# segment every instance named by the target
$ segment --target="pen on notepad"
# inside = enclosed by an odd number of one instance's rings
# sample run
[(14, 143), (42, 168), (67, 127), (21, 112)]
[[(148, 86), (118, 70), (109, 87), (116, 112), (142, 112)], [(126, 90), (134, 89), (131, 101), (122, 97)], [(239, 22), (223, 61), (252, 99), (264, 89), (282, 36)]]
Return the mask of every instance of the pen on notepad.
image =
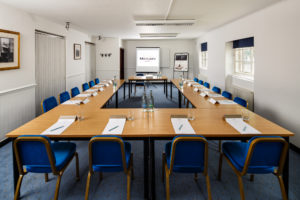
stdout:
[(245, 126), (243, 129), (243, 131), (246, 131), (247, 127)]
[(64, 127), (65, 126), (61, 126), (59, 127), (58, 127), (54, 129), (50, 130), (51, 132)]
[(181, 130), (183, 126), (183, 124), (181, 124), (179, 128), (179, 130)]
[(116, 126), (110, 129), (109, 128), (109, 132), (119, 127), (120, 126)]

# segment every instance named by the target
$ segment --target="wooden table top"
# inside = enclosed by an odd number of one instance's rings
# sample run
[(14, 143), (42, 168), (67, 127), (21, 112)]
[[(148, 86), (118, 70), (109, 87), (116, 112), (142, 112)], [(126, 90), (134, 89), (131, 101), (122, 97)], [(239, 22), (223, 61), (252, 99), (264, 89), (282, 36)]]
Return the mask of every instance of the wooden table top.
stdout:
[(162, 76), (160, 77), (154, 76), (150, 78), (148, 78), (145, 76), (131, 76), (127, 79), (130, 81), (146, 80), (156, 81), (167, 80), (168, 80), (168, 77), (166, 76)]
[[(239, 106), (233, 107), (229, 106), (223, 107), (217, 107), (220, 109), (211, 109), (211, 106), (216, 106), (204, 100), (209, 106), (205, 108), (204, 107), (193, 109), (157, 109), (153, 112), (144, 112), (143, 109), (100, 109), (124, 83), (124, 80), (119, 80), (116, 89), (111, 85), (105, 88), (104, 92), (98, 92), (98, 95), (94, 97), (89, 97), (90, 102), (86, 104), (76, 105), (60, 105), (53, 109), (45, 113), (7, 134), (6, 137), (14, 138), (23, 135), (39, 135), (57, 121), (60, 116), (65, 115), (75, 115), (80, 114), (84, 116), (84, 120), (76, 121), (60, 135), (51, 135), (50, 138), (89, 138), (97, 135), (101, 135), (111, 115), (128, 115), (129, 111), (133, 113), (134, 117), (134, 121), (126, 121), (123, 132), (120, 136), (129, 138), (132, 137), (172, 137), (176, 135), (172, 126), (170, 116), (176, 114), (187, 114), (190, 112), (194, 112), (195, 120), (190, 122), (196, 133), (208, 137), (250, 137), (255, 135), (246, 135), (238, 133), (235, 129), (225, 122), (223, 118), (224, 114), (240, 114), (245, 109)], [(293, 136), (293, 133), (275, 124), (248, 110), (250, 118), (248, 123), (262, 133), (261, 135), (278, 135), (286, 137)]]

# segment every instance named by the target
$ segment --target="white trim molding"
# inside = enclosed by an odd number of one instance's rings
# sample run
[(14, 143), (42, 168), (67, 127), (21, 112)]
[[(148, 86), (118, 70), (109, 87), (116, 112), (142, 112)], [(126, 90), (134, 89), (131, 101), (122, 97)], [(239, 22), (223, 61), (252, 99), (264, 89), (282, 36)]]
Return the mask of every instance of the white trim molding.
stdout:
[(6, 90), (0, 91), (0, 96), (15, 92), (19, 91), (20, 90), (28, 89), (36, 86), (38, 84), (34, 83), (32, 84), (30, 84), (22, 86), (19, 87)]

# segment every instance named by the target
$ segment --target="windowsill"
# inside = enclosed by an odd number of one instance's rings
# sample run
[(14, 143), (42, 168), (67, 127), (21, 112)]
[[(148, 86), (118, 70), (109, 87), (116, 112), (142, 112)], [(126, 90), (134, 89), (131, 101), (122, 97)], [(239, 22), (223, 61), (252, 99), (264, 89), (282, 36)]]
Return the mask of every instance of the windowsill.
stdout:
[(237, 74), (233, 74), (232, 77), (243, 80), (250, 82), (254, 82), (254, 77), (245, 75)]

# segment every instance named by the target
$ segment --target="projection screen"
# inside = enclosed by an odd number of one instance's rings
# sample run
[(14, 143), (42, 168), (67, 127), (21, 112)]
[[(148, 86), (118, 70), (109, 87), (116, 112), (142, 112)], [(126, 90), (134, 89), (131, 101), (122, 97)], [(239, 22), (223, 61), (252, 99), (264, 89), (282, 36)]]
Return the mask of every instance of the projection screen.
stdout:
[(137, 47), (136, 50), (136, 72), (159, 72), (160, 68), (160, 48), (156, 47)]

